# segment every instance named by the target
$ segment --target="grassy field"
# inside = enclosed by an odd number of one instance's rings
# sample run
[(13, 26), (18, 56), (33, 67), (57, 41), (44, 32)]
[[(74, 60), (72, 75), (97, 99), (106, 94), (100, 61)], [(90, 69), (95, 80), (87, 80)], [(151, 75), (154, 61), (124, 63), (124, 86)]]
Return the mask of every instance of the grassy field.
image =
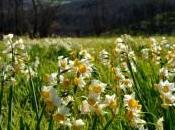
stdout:
[(174, 93), (175, 69), (175, 38), (171, 36), (164, 37), (160, 36), (150, 37), (142, 36), (132, 37), (128, 35), (117, 36), (113, 36), (77, 38), (56, 38), (30, 39), (26, 37), (15, 37), (11, 34), (4, 37), (4, 41), (0, 41), (0, 129), (5, 130), (5, 129), (36, 130), (92, 130), (145, 130), (175, 130), (175, 97)]

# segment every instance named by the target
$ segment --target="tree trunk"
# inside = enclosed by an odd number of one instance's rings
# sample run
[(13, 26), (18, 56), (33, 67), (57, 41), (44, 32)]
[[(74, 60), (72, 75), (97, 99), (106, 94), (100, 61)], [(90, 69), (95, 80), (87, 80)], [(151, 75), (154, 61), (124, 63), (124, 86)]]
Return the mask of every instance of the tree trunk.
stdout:
[(23, 0), (21, 0), (21, 10), (20, 17), (21, 25), (20, 23), (21, 29), (20, 30), (20, 34), (23, 34), (24, 32), (24, 10), (23, 5), (24, 7), (23, 3), (24, 5)]
[(18, 34), (18, 0), (15, 0), (15, 33)]
[(0, 0), (0, 9), (1, 7), (0, 14), (0, 20), (1, 18), (0, 27), (0, 33), (3, 33), (4, 29), (3, 30), (4, 26), (4, 14), (3, 10), (4, 12), (3, 4), (3, 0)]
[(34, 13), (34, 19), (33, 32), (33, 36), (36, 36), (38, 24), (38, 8), (35, 0), (32, 0), (33, 7)]
[(7, 20), (6, 20), (8, 25), (7, 26), (6, 32), (8, 32), (8, 33), (12, 31), (10, 20), (10, 10), (11, 6), (10, 8), (11, 3), (10, 0), (8, 0), (8, 5), (7, 9), (8, 7), (7, 12), (8, 10), (7, 15)]

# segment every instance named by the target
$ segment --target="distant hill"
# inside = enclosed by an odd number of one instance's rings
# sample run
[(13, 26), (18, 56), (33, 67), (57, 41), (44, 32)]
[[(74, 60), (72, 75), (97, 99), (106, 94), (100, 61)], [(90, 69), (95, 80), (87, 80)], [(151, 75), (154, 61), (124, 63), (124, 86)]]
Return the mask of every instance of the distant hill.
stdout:
[[(47, 30), (47, 33), (54, 33), (62, 35), (82, 35), (99, 34), (113, 30), (117, 33), (125, 33), (129, 32), (140, 31), (154, 33), (158, 32), (162, 33), (166, 32), (173, 33), (175, 29), (174, 22), (175, 18), (175, 14), (172, 12), (175, 12), (175, 0), (61, 0), (61, 3), (55, 0), (51, 0), (54, 1), (51, 5), (51, 1), (49, 4), (54, 10), (45, 11), (44, 13), (41, 9), (41, 16), (39, 17), (38, 24), (39, 28), (43, 31)], [(33, 24), (33, 19), (32, 15), (33, 11), (32, 0), (23, 0), (23, 7), (25, 11), (23, 15), (24, 15), (24, 23), (25, 29), (31, 31)], [(4, 11), (8, 8), (8, 4), (9, 4), (7, 0), (1, 0), (1, 3), (3, 3)], [(39, 0), (42, 5), (48, 5), (48, 0)], [(49, 24), (45, 25), (49, 18), (51, 19)], [(52, 14), (54, 17), (48, 17)], [(12, 6), (15, 3), (11, 2)], [(167, 24), (170, 22), (171, 20), (171, 24)], [(49, 28), (44, 27), (46, 26), (49, 27)], [(166, 30), (166, 26), (168, 26)]]
[[(98, 2), (101, 0), (77, 0), (77, 1), (61, 6), (58, 10), (56, 22), (57, 20), (61, 28), (57, 28), (63, 33), (70, 33), (68, 32), (77, 33), (84, 34), (84, 33), (88, 34), (97, 31), (99, 27), (103, 29), (98, 31), (108, 31), (115, 28), (119, 29), (120, 32), (122, 29), (127, 31), (128, 28), (133, 29), (137, 28), (137, 30), (141, 29), (141, 31), (143, 31), (147, 28), (144, 28), (145, 25), (141, 25), (143, 21), (150, 22), (150, 24), (155, 24), (153, 23), (157, 21), (150, 21), (154, 17), (159, 14), (161, 15), (162, 14), (168, 12), (174, 11), (175, 4), (175, 0), (158, 0), (160, 1), (154, 0), (103, 0), (103, 3)], [(175, 17), (174, 13), (171, 17)], [(158, 23), (161, 24), (161, 21)], [(163, 20), (164, 18), (160, 19)], [(166, 22), (165, 19), (164, 22)], [(175, 28), (174, 25), (173, 28)], [(159, 31), (161, 31), (160, 28)]]

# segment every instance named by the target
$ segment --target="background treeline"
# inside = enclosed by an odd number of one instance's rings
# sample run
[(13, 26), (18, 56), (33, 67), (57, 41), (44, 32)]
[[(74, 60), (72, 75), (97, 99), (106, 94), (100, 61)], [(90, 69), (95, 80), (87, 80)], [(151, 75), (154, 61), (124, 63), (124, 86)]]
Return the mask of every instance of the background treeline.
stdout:
[(14, 33), (20, 35), (28, 34), (31, 36), (40, 36), (42, 37), (54, 34), (63, 35), (79, 36), (84, 35), (90, 35), (95, 34), (99, 35), (103, 33), (123, 33), (138, 34), (142, 33), (147, 34), (153, 34), (157, 33), (164, 34), (175, 34), (175, 0), (68, 0), (5, 0), (0, 0), (0, 33)]

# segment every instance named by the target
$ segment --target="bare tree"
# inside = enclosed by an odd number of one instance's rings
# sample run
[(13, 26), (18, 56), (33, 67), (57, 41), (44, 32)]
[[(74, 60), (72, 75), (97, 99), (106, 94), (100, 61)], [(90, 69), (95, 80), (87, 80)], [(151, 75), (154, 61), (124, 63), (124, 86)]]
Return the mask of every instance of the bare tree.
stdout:
[(0, 0), (0, 9), (1, 7), (0, 13), (0, 17), (1, 21), (0, 22), (0, 33), (1, 33), (5, 30), (3, 29), (4, 19), (4, 11), (3, 4), (3, 0)]
[(15, 11), (15, 33), (18, 34), (18, 13), (19, 1), (18, 0), (14, 0), (15, 2), (15, 6), (14, 11), (15, 9), (14, 13)]
[(34, 17), (33, 30), (33, 36), (35, 36), (37, 32), (38, 24), (38, 8), (37, 4), (35, 0), (32, 0), (33, 7), (34, 13)]
[(94, 27), (94, 30), (97, 35), (100, 35), (104, 29), (104, 22), (105, 16), (104, 12), (105, 12), (104, 4), (104, 0), (96, 0), (95, 3), (95, 12), (92, 13), (94, 14), (92, 18), (92, 22)]

